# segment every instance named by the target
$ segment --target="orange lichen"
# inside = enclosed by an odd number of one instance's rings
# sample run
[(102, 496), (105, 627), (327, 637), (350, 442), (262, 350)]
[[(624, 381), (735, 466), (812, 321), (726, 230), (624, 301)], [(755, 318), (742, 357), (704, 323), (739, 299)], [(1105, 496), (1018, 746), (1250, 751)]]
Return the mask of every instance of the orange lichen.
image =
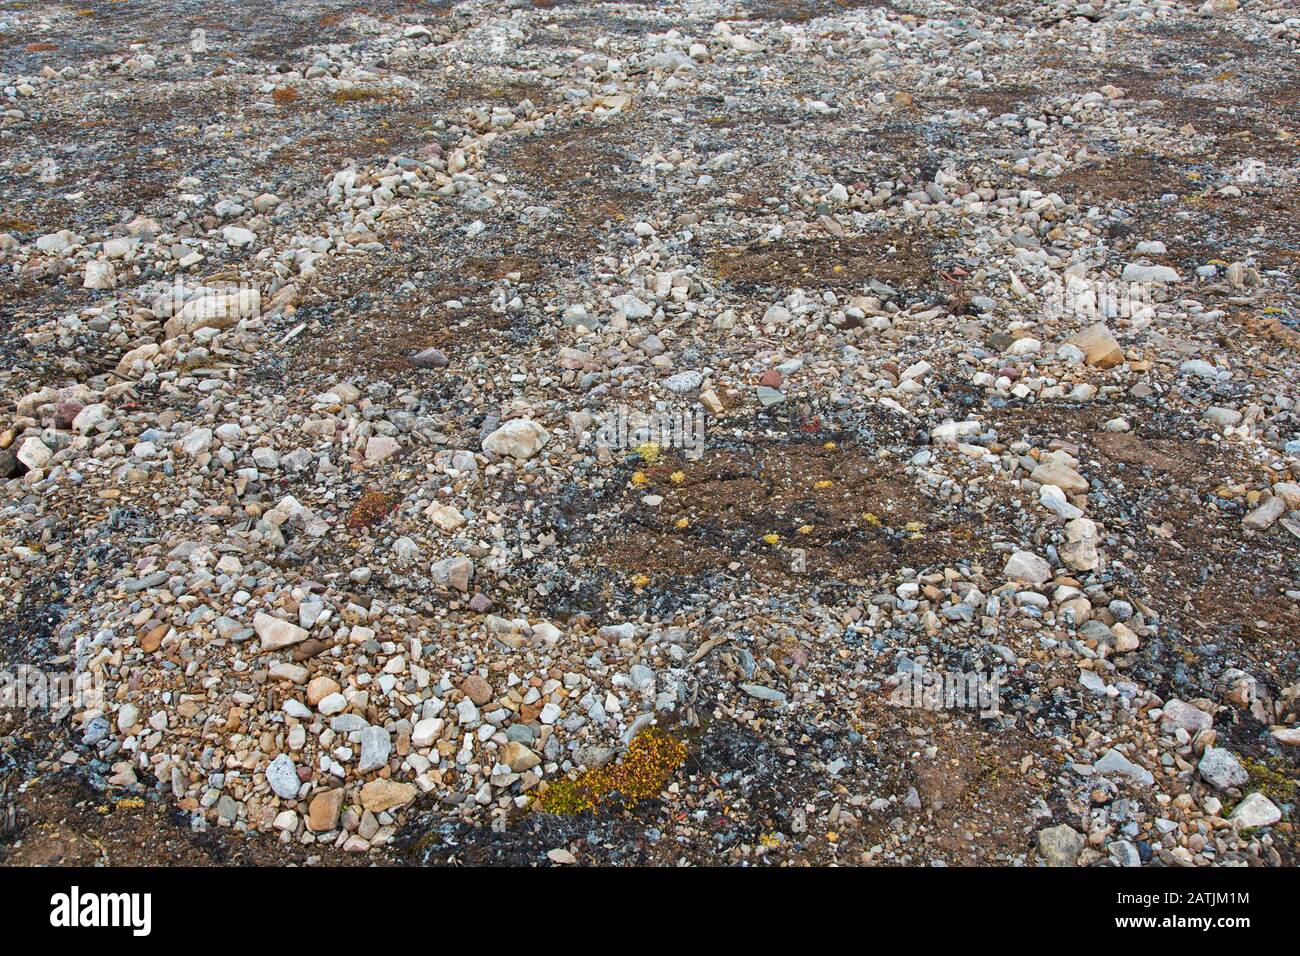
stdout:
[(376, 491), (367, 491), (356, 503), (351, 510), (346, 522), (347, 529), (357, 530), (371, 527), (381, 522), (396, 506), (399, 500), (394, 496)]

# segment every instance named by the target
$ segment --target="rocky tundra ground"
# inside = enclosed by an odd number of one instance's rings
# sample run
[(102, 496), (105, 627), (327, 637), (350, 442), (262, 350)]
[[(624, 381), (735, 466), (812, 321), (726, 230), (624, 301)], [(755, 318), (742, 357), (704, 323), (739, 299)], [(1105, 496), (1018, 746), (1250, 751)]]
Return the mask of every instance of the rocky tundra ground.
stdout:
[(773, 0), (398, 2), (179, 0), (0, 1), (0, 824), (0, 860), (10, 864), (117, 863), (1279, 866), (1296, 863), (1300, 756), (1300, 201), (1300, 8), (1288, 0)]

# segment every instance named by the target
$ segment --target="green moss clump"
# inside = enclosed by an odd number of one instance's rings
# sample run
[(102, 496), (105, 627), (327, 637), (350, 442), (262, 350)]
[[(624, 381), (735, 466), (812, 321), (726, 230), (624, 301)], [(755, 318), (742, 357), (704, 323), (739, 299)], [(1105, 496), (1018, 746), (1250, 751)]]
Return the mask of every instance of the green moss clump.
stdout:
[(1245, 791), (1258, 791), (1275, 803), (1294, 803), (1297, 797), (1297, 787), (1300, 787), (1300, 782), (1290, 777), (1284, 772), (1264, 762), (1245, 757), (1241, 762), (1250, 777)]
[(631, 743), (621, 762), (596, 770), (586, 771), (576, 779), (559, 781), (551, 785), (533, 806), (542, 812), (557, 814), (575, 814), (603, 807), (626, 807), (659, 795), (673, 774), (686, 761), (687, 745), (660, 729), (651, 727), (640, 733)]

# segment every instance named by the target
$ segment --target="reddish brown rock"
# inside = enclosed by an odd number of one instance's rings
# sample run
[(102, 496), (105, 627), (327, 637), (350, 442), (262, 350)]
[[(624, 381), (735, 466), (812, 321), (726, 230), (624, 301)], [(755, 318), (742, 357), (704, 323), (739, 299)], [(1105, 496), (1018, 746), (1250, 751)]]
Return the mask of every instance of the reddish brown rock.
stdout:
[(482, 678), (476, 675), (471, 675), (461, 683), (460, 688), (475, 705), (482, 706), (492, 699), (493, 693), (490, 684)]
[(315, 793), (308, 807), (307, 827), (314, 832), (325, 832), (337, 829), (343, 803), (344, 793), (342, 787)]

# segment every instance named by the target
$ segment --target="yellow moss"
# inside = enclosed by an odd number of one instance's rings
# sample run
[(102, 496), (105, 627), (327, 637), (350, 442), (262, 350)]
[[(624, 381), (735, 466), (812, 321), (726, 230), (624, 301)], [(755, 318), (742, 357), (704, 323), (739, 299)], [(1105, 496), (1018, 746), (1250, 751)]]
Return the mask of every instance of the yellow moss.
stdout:
[(684, 529), (689, 526), (690, 522), (688, 518), (683, 517), (679, 519), (675, 522), (675, 527), (678, 529)]
[(638, 446), (636, 452), (647, 465), (654, 465), (661, 455), (662, 451), (661, 446), (654, 442), (645, 442)]
[(535, 808), (542, 812), (558, 814), (574, 814), (602, 807), (626, 807), (659, 795), (677, 769), (684, 763), (687, 753), (686, 745), (661, 729), (652, 726), (641, 732), (630, 744), (621, 762), (596, 770), (586, 771), (574, 780), (567, 779), (555, 782), (535, 802)]
[(681, 470), (673, 472), (670, 476), (670, 481), (675, 484), (680, 484), (684, 481), (685, 475)]
[(797, 533), (801, 535), (807, 535), (811, 533), (814, 529), (812, 525), (805, 524), (797, 529)]
[(631, 483), (635, 486), (642, 486), (648, 483), (648, 479), (644, 472), (637, 470), (631, 477)]
[(833, 486), (834, 482), (831, 480), (819, 480), (814, 485), (814, 489), (825, 489)]
[(882, 521), (873, 513), (867, 512), (862, 515), (863, 519), (868, 525), (875, 526), (880, 526)]
[(774, 545), (778, 544), (780, 540), (780, 536), (775, 533), (769, 533), (763, 536), (763, 540), (770, 545)]

